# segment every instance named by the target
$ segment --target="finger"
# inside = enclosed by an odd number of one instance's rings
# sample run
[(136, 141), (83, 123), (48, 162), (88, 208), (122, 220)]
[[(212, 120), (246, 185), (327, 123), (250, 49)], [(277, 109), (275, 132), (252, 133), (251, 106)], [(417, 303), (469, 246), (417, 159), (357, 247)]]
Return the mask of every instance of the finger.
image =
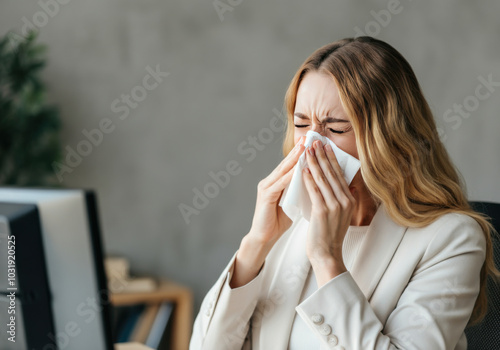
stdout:
[(266, 186), (266, 188), (273, 185), (277, 181), (285, 174), (289, 172), (293, 168), (297, 162), (304, 149), (303, 142), (304, 144), (305, 137), (303, 136), (297, 143), (294, 148), (280, 163), (271, 173), (264, 181)]
[[(303, 146), (304, 142), (304, 137), (301, 137), (295, 146), (279, 164), (273, 171), (271, 174), (273, 175), (277, 173), (282, 170), (285, 172), (289, 170), (285, 170), (288, 163), (292, 162), (292, 164), (296, 163), (297, 158), (298, 159), (304, 148)], [(294, 159), (296, 161), (291, 161)]]
[(326, 178), (329, 182), (336, 195), (342, 190), (342, 185), (340, 182), (339, 178), (343, 178), (343, 176), (339, 165), (336, 159), (332, 159), (328, 157), (322, 144), (317, 144), (316, 150), (315, 154), (319, 164)]
[(335, 173), (337, 177), (343, 177), (343, 172), (333, 151), (331, 147), (332, 146), (328, 144), (323, 147), (323, 150), (332, 167), (332, 168)]
[(334, 170), (337, 169), (335, 172), (337, 175), (338, 182), (340, 183), (342, 190), (343, 194), (348, 198), (354, 202), (354, 198), (351, 193), (349, 189), (349, 187), (344, 177), (343, 172), (331, 147), (331, 145), (327, 145), (324, 147), (325, 153), (325, 154), (331, 165)]
[(269, 186), (268, 191), (271, 193), (275, 193), (284, 190), (284, 189), (290, 182), (293, 176), (294, 170), (296, 169), (292, 168), (286, 173), (286, 174), (282, 176), (275, 182)]
[[(322, 147), (317, 147), (315, 142), (312, 149), (315, 155), (311, 155), (308, 151), (307, 158), (307, 162), (309, 166), (313, 178), (316, 184), (320, 189), (327, 204), (330, 209), (337, 201), (335, 193), (335, 186), (340, 190), (340, 185), (333, 180), (328, 179), (327, 176), (323, 170), (327, 172), (333, 172), (333, 171), (330, 167), (329, 163), (321, 165), (319, 163), (320, 160), (323, 164), (327, 162), (326, 156), (323, 154), (322, 156), (319, 154), (322, 150)], [(322, 160), (318, 159), (320, 157), (324, 157)], [(333, 177), (330, 174), (329, 177)]]
[(310, 198), (312, 205), (312, 207), (317, 209), (326, 207), (325, 201), (321, 191), (315, 182), (311, 173), (304, 169), (302, 172), (305, 186)]

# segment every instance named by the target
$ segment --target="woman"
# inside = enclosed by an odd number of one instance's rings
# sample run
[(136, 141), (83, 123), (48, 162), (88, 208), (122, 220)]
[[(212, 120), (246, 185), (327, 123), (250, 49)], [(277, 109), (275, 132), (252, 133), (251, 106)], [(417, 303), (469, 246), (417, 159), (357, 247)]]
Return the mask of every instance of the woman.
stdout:
[[(283, 147), (285, 158), (273, 172), (258, 184), (257, 202), (251, 228), (219, 278), (204, 299), (195, 322), (190, 349), (454, 349), (467, 349), (464, 327), (482, 319), (487, 309), (486, 280), (488, 274), (499, 275), (493, 263), (491, 237), (493, 228), (485, 216), (472, 210), (468, 203), (462, 182), (439, 138), (432, 114), (410, 65), (392, 46), (371, 37), (359, 37), (341, 40), (320, 48), (305, 61), (292, 80), (285, 99), (288, 116), (288, 127)], [(312, 205), (310, 222), (302, 218), (292, 223), (278, 204), (283, 191), (289, 183), (297, 160), (304, 150), (303, 137), (308, 130), (314, 130), (332, 140), (338, 147), (360, 160), (362, 167), (348, 186), (331, 148), (322, 146), (318, 141), (305, 152), (310, 171), (302, 174)]]

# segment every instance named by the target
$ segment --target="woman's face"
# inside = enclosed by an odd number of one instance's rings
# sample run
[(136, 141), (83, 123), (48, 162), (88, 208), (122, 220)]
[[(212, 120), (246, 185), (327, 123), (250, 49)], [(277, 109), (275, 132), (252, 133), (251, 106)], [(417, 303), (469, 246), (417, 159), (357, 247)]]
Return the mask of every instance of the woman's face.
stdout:
[(345, 111), (341, 103), (337, 87), (335, 83), (331, 77), (323, 73), (315, 72), (307, 72), (299, 86), (294, 113), (294, 144), (296, 144), (301, 136), (305, 135), (309, 130), (313, 130), (333, 141), (342, 150), (359, 159), (356, 144), (355, 135), (350, 120)]

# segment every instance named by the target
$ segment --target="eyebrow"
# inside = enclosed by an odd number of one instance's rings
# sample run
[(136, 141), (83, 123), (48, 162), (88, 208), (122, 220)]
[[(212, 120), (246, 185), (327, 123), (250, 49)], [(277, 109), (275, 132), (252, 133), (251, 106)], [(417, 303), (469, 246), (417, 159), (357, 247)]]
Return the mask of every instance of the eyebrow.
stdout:
[[(325, 117), (323, 120), (323, 122), (329, 123), (342, 122), (349, 122), (348, 120), (335, 118), (331, 117)], [(305, 115), (299, 112), (294, 113), (294, 115), (301, 119), (309, 120), (309, 118)]]

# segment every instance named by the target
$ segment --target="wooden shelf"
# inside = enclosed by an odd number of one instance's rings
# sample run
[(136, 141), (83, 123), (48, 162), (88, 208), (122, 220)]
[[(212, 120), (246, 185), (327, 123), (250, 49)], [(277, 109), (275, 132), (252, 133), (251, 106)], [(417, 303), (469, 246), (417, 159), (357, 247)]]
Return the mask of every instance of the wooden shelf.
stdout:
[(111, 303), (115, 306), (125, 306), (137, 304), (150, 304), (161, 303), (165, 301), (170, 301), (175, 303), (175, 307), (173, 315), (172, 333), (172, 344), (171, 348), (174, 350), (188, 350), (191, 333), (193, 305), (193, 297), (190, 289), (171, 281), (165, 280), (161, 280), (157, 290), (149, 292), (131, 293), (112, 293), (110, 297)]

